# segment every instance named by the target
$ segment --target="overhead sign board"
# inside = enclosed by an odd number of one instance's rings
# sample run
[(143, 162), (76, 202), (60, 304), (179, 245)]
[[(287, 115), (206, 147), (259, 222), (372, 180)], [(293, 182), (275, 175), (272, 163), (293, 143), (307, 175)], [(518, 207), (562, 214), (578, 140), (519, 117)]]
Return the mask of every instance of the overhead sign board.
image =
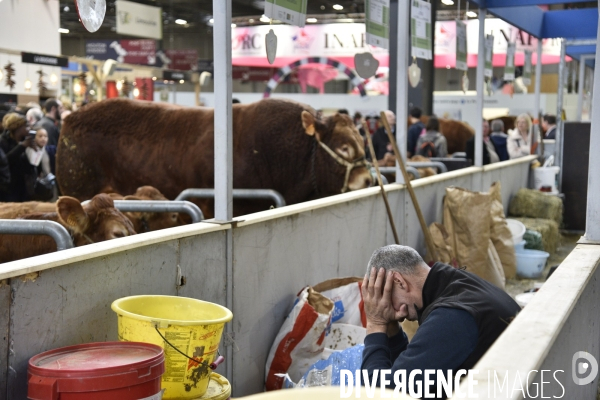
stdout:
[(504, 80), (509, 81), (515, 81), (515, 61), (516, 47), (516, 43), (509, 43), (507, 49), (506, 56), (506, 60), (504, 74)]
[(159, 66), (163, 64), (157, 62), (156, 42), (154, 40), (142, 39), (137, 40), (90, 40), (86, 41), (86, 57), (91, 59), (102, 60), (112, 59), (122, 63)]
[(455, 67), (459, 70), (467, 71), (468, 67), (467, 60), (467, 28), (465, 23), (459, 20), (456, 20), (456, 63)]
[(180, 71), (163, 71), (163, 79), (166, 80), (178, 81), (182, 80), (187, 81), (189, 80), (189, 76), (186, 72)]
[(412, 56), (428, 60), (432, 59), (432, 49), (431, 16), (431, 4), (427, 2), (419, 0), (413, 0), (411, 3), (411, 48)]
[(148, 38), (157, 39), (162, 39), (162, 8), (149, 6), (123, 0), (116, 0), (116, 29), (118, 34), (122, 34)]
[(494, 35), (486, 35), (485, 39), (484, 48), (485, 55), (484, 74), (485, 77), (490, 78), (493, 76), (493, 55)]
[(389, 0), (366, 0), (366, 42), (371, 45), (387, 49), (389, 48)]
[(307, 0), (265, 0), (265, 9), (264, 14), (269, 18), (278, 20), (284, 23), (301, 27), (305, 27), (307, 4)]
[(61, 57), (39, 54), (22, 52), (22, 62), (27, 63), (45, 65), (60, 67), (68, 67), (68, 57)]

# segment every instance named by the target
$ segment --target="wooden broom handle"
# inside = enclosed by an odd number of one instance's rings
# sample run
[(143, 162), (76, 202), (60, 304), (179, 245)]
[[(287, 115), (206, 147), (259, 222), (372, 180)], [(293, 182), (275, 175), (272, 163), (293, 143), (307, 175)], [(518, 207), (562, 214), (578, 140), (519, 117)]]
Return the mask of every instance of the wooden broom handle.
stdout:
[(402, 158), (385, 113), (381, 111), (380, 116), (388, 135), (389, 140), (393, 147), (394, 153), (401, 170), (405, 183), (413, 204), (424, 235), (427, 252), (427, 258), (431, 261), (435, 261), (438, 259), (434, 243), (423, 216), (418, 201), (414, 192), (407, 172)]
[(391, 210), (388, 200), (387, 195), (384, 189), (380, 171), (377, 162), (375, 155), (374, 149), (370, 133), (366, 132), (367, 139), (369, 148), (373, 158), (375, 158), (374, 163), (373, 163), (376, 170), (377, 175), (380, 188), (387, 212), (389, 220), (394, 237), (396, 244), (400, 244), (399, 238), (396, 229)]

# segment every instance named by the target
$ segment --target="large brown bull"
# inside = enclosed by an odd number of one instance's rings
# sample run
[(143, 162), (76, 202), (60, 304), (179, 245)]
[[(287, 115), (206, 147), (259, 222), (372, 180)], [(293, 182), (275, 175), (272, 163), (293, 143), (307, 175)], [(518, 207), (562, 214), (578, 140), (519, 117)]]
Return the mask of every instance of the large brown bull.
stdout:
[[(191, 108), (165, 104), (119, 99), (110, 99), (89, 106), (72, 114), (65, 120), (58, 146), (56, 168), (61, 193), (81, 199), (90, 198), (94, 193), (105, 192), (132, 193), (140, 186), (153, 185), (168, 198), (174, 198), (185, 188), (214, 188), (214, 158), (213, 109), (198, 107)], [(255, 103), (233, 105), (233, 188), (267, 188), (279, 191), (290, 204), (367, 187), (371, 182), (370, 174), (363, 161), (364, 151), (361, 138), (351, 119), (346, 115), (337, 114), (323, 121), (316, 120), (314, 110), (307, 106), (286, 100), (266, 99)], [(235, 204), (234, 214), (239, 215), (250, 210)], [(211, 216), (213, 211), (204, 206), (204, 215)]]
[[(447, 142), (448, 154), (452, 154), (456, 152), (465, 152), (466, 148), (466, 142), (476, 134), (473, 128), (461, 121), (453, 120), (439, 117), (440, 131), (445, 137)], [(428, 116), (422, 116), (421, 121), (426, 125), (429, 118)]]

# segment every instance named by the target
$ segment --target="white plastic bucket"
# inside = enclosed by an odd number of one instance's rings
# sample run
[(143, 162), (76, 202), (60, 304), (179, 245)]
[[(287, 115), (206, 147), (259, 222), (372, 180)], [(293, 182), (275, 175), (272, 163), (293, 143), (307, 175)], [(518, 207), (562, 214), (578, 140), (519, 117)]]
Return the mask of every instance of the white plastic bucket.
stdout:
[(539, 278), (543, 271), (550, 253), (542, 251), (525, 249), (516, 252), (517, 270), (518, 275), (525, 278)]
[(526, 228), (524, 224), (517, 220), (511, 219), (506, 219), (507, 224), (511, 232), (513, 240), (513, 243), (516, 245), (520, 243), (523, 239), (523, 235), (525, 234)]
[(551, 167), (542, 167), (533, 169), (534, 173), (534, 189), (538, 190), (545, 186), (549, 186), (552, 188), (552, 192), (557, 192), (556, 177), (560, 170), (560, 167), (555, 166)]
[(514, 246), (516, 252), (521, 251), (525, 249), (526, 242), (527, 241), (523, 240), (518, 243), (515, 243)]

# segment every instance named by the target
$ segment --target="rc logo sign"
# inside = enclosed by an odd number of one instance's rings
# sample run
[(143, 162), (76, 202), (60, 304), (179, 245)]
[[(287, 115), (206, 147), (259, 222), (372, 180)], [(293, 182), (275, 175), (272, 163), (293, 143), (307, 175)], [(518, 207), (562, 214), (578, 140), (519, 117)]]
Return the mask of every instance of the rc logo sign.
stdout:
[(598, 374), (598, 363), (594, 356), (584, 351), (578, 351), (573, 355), (572, 362), (572, 376), (576, 385), (586, 385), (594, 381)]

